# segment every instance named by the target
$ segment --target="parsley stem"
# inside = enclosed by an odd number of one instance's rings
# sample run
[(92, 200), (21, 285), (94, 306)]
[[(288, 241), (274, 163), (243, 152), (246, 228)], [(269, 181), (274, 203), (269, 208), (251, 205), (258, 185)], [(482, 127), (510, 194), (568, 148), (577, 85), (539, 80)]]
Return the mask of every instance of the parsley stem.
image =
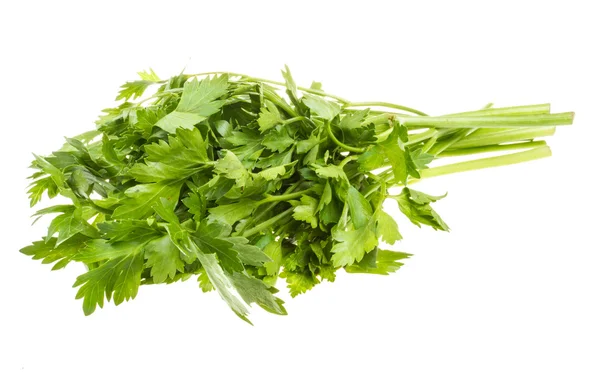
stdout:
[(292, 200), (300, 197), (305, 194), (309, 192), (308, 188), (305, 190), (292, 193), (277, 195), (268, 195), (262, 200), (257, 203), (260, 205), (266, 203)]
[(302, 116), (298, 116), (288, 119), (284, 120), (281, 124), (281, 125), (285, 125), (293, 123), (298, 121), (302, 121), (307, 119), (306, 117)]
[(431, 128), (421, 133), (413, 134), (414, 135), (409, 135), (408, 140), (406, 144), (409, 145), (421, 142), (421, 141), (426, 140), (435, 136), (438, 135), (438, 131), (434, 128)]
[(535, 139), (539, 137), (544, 137), (553, 135), (556, 129), (554, 126), (546, 126), (544, 127), (538, 127), (522, 129), (495, 129), (479, 130), (469, 135), (463, 139), (453, 144), (452, 148), (467, 148), (483, 146)]
[(379, 115), (386, 114), (389, 116), (395, 116), (393, 117), (400, 116), (410, 116), (409, 114), (401, 113), (395, 113), (397, 112), (392, 113), (388, 111), (384, 111), (371, 109), (369, 110), (369, 114), (373, 114), (375, 116)]
[(439, 157), (451, 157), (483, 153), (501, 151), (513, 150), (534, 148), (539, 147), (546, 146), (546, 142), (542, 140), (538, 141), (534, 141), (519, 143), (486, 146), (454, 149), (445, 151), (437, 155)]
[[(530, 112), (534, 109), (534, 113), (541, 111), (540, 113), (549, 113), (549, 107), (542, 105), (541, 109), (538, 105), (519, 107), (499, 108), (491, 111), (493, 104), (489, 103), (482, 108), (484, 109), (474, 111), (466, 114), (471, 115), (477, 114), (478, 115), (499, 115), (497, 111), (507, 112), (507, 109), (510, 109), (510, 115), (517, 115), (525, 109)], [(436, 146), (427, 147), (431, 150), (430, 154), (438, 155), (470, 134), (478, 130), (476, 128), (461, 130), (456, 133), (456, 135)], [(465, 115), (464, 113), (458, 115)]]
[(433, 146), (437, 141), (439, 134), (437, 134), (433, 136), (423, 145), (422, 150), (423, 153), (427, 153)]
[(376, 125), (384, 123), (389, 123), (389, 121), (393, 121), (395, 119), (399, 116), (406, 117), (410, 115), (400, 114), (398, 114), (386, 112), (387, 113), (382, 113), (377, 115), (366, 118), (363, 124), (374, 124)]
[(328, 134), (328, 135), (333, 142), (341, 148), (345, 150), (350, 152), (361, 153), (365, 152), (367, 150), (365, 148), (353, 147), (345, 144), (338, 140), (333, 133), (331, 129), (330, 123), (328, 120), (325, 124), (326, 130)]
[(346, 107), (363, 107), (376, 106), (390, 108), (410, 112), (417, 115), (423, 116), (427, 116), (427, 114), (415, 109), (401, 105), (385, 102), (351, 102), (344, 105)]
[(285, 211), (255, 226), (254, 228), (247, 230), (240, 235), (243, 237), (248, 237), (258, 233), (267, 228), (273, 225), (293, 212), (293, 208), (290, 208)]
[(453, 136), (449, 139), (439, 143), (434, 146), (430, 149), (429, 153), (436, 156), (464, 138), (469, 134), (477, 129), (463, 129), (458, 132)]
[(539, 159), (551, 156), (551, 149), (547, 146), (544, 146), (520, 152), (462, 162), (445, 165), (421, 170), (421, 179), (429, 178), (444, 175), (461, 172), (480, 169), (514, 164)]
[(568, 125), (572, 124), (574, 113), (570, 112), (564, 112), (566, 113), (502, 116), (467, 116), (449, 117), (445, 116), (437, 117), (404, 117), (400, 118), (400, 123), (408, 127), (412, 126), (442, 128), (498, 128), (531, 127), (545, 126)]
[(341, 161), (338, 165), (338, 167), (343, 168), (347, 163), (351, 161), (359, 159), (358, 158), (358, 156), (350, 155), (349, 155)]
[(535, 105), (517, 106), (498, 108), (485, 108), (481, 110), (477, 110), (473, 111), (457, 113), (447, 114), (443, 116), (453, 116), (492, 116), (525, 115), (548, 114), (550, 113), (550, 104), (537, 104)]
[[(241, 230), (236, 233), (238, 235), (244, 232), (246, 226), (249, 226), (250, 223), (259, 221), (274, 208), (278, 205), (280, 201), (271, 202), (269, 206), (259, 213), (258, 213), (249, 219)], [(303, 181), (295, 183), (289, 187), (283, 192), (282, 196), (292, 193), (296, 189), (301, 185), (302, 185)]]

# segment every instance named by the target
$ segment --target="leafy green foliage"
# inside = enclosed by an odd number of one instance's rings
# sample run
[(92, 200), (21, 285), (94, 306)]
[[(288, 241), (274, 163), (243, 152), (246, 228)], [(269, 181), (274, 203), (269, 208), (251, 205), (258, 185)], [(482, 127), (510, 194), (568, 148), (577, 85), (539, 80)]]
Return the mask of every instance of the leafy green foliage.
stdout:
[[(163, 81), (152, 69), (138, 73), (141, 79), (123, 84), (117, 96), (120, 106), (103, 110), (96, 129), (71, 138), (62, 147), (46, 156), (35, 156), (31, 166), (34, 171), (28, 191), (31, 207), (46, 198), (61, 197), (64, 202), (38, 210), (34, 215), (37, 219), (52, 215), (46, 237), (21, 249), (22, 253), (60, 269), (75, 261), (88, 268), (74, 282), (86, 316), (111, 299), (117, 305), (136, 296), (141, 284), (176, 283), (196, 276), (202, 292), (215, 291), (236, 315), (248, 322), (249, 306), (255, 304), (274, 314), (287, 314), (281, 299), (275, 297), (277, 280), (283, 277), (291, 295), (296, 297), (325, 281), (334, 282), (337, 270), (343, 268), (349, 272), (387, 275), (399, 269), (410, 254), (380, 248), (380, 241), (393, 245), (402, 239), (396, 221), (383, 210), (384, 200), (392, 198), (412, 223), (447, 231), (448, 227), (431, 206), (445, 196), (431, 196), (406, 186), (423, 177), (488, 166), (487, 162), (470, 162), (464, 167), (456, 164), (439, 168), (427, 168), (443, 151), (468, 134), (461, 127), (497, 126), (497, 118), (511, 119), (510, 109), (499, 109), (471, 120), (466, 116), (436, 118), (360, 108), (335, 96), (324, 93), (319, 82), (307, 89), (297, 85), (287, 67), (282, 71), (284, 82), (279, 85), (246, 76), (181, 74)], [(524, 141), (523, 133), (510, 129), (491, 129), (493, 134), (511, 136)], [(526, 126), (544, 122), (554, 115), (535, 115), (531, 120), (517, 115)], [(545, 152), (524, 153), (522, 160), (531, 160)], [(387, 190), (396, 186), (402, 187), (399, 194)], [(568, 123), (563, 114), (553, 121)], [(502, 120), (511, 126), (515, 120)], [(132, 103), (144, 94), (147, 98)]]
[(154, 283), (162, 283), (169, 279), (174, 279), (177, 273), (183, 273), (185, 270), (184, 263), (179, 254), (179, 250), (171, 241), (169, 236), (166, 235), (158, 239), (153, 240), (144, 247), (145, 267), (151, 269), (151, 275)]
[(176, 130), (176, 135), (172, 135), (168, 137), (168, 143), (163, 140), (146, 146), (145, 151), (147, 155), (145, 159), (145, 163), (137, 163), (132, 166), (128, 173), (136, 180), (140, 182), (157, 182), (171, 180), (178, 180), (185, 179), (206, 167), (209, 160), (207, 154), (207, 145), (198, 129), (190, 130), (180, 129)]
[(350, 273), (362, 273), (384, 275), (388, 275), (398, 270), (404, 263), (399, 261), (409, 258), (412, 255), (406, 253), (380, 249), (376, 249), (366, 254), (362, 261), (359, 262), (347, 267), (346, 271)]
[(180, 127), (186, 129), (193, 129), (196, 124), (204, 120), (208, 117), (218, 112), (225, 102), (217, 99), (224, 95), (228, 89), (228, 76), (222, 75), (211, 78), (207, 77), (200, 81), (195, 78), (185, 83), (180, 100), (175, 109), (156, 122), (156, 125), (168, 132), (173, 133)]
[(446, 196), (431, 196), (421, 192), (408, 188), (404, 188), (400, 195), (393, 197), (397, 202), (401, 212), (405, 214), (415, 225), (420, 226), (423, 224), (428, 225), (437, 230), (449, 231), (449, 228), (441, 218), (433, 209), (430, 204)]

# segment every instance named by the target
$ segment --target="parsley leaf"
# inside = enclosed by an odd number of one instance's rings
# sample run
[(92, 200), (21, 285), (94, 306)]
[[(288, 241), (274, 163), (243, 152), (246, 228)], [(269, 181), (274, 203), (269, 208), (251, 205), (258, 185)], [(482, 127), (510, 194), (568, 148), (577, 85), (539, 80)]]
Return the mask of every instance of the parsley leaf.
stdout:
[(417, 168), (412, 158), (410, 151), (404, 147), (404, 144), (400, 138), (401, 133), (397, 130), (406, 128), (403, 126), (394, 127), (394, 131), (390, 135), (386, 141), (381, 144), (382, 149), (385, 156), (391, 165), (393, 170), (395, 180), (406, 185), (409, 175), (415, 178), (420, 178)]
[(208, 217), (209, 221), (219, 221), (229, 225), (233, 225), (237, 222), (251, 215), (253, 211), (258, 207), (257, 202), (248, 199), (244, 199), (239, 202), (217, 206), (209, 209), (209, 215)]
[(176, 129), (180, 127), (186, 129), (193, 129), (196, 124), (204, 120), (209, 116), (219, 111), (224, 104), (224, 100), (217, 100), (228, 92), (228, 78), (225, 74), (211, 78), (208, 77), (200, 81), (194, 79), (185, 83), (182, 92), (181, 98), (175, 110), (171, 112), (156, 122), (157, 126), (170, 133), (175, 133)]
[(208, 147), (199, 130), (187, 130), (178, 128), (175, 135), (170, 135), (167, 142), (162, 140), (157, 143), (147, 145), (145, 149), (147, 156), (144, 163), (136, 163), (127, 173), (140, 182), (156, 182), (170, 180), (179, 180), (184, 179), (192, 175), (206, 166), (208, 161), (207, 151)]
[(117, 207), (112, 215), (112, 218), (128, 218), (139, 219), (149, 217), (152, 213), (152, 207), (161, 198), (165, 198), (169, 200), (178, 200), (182, 183), (179, 181), (165, 181), (157, 183), (140, 184), (130, 188), (125, 191), (126, 198), (121, 201), (121, 205)]
[(351, 226), (346, 230), (337, 230), (333, 232), (333, 239), (338, 242), (330, 249), (333, 253), (332, 260), (335, 267), (350, 265), (357, 261), (361, 261), (366, 252), (373, 250), (377, 246), (378, 242), (377, 235), (372, 222), (360, 228), (356, 229)]
[(412, 255), (406, 253), (380, 249), (376, 249), (365, 255), (362, 261), (351, 266), (346, 267), (346, 271), (350, 273), (360, 273), (384, 275), (389, 275), (389, 274), (397, 271), (404, 263), (399, 261), (409, 258)]
[(391, 197), (397, 201), (400, 211), (408, 217), (415, 225), (420, 226), (423, 224), (430, 226), (437, 230), (449, 231), (449, 228), (441, 218), (433, 209), (430, 204), (444, 197), (445, 196), (430, 196), (424, 193), (413, 190), (408, 188), (404, 188), (400, 195)]
[(274, 127), (283, 122), (281, 115), (277, 107), (271, 101), (266, 101), (266, 106), (268, 107), (261, 108), (260, 116), (257, 121), (259, 126), (260, 131), (264, 133), (266, 131)]
[(151, 269), (151, 273), (154, 283), (164, 283), (168, 278), (173, 279), (178, 271), (182, 273), (185, 271), (184, 267), (184, 263), (180, 257), (180, 251), (171, 241), (169, 236), (165, 235), (148, 243), (144, 248), (144, 257), (146, 260), (145, 267)]
[(294, 219), (301, 221), (307, 222), (315, 229), (318, 225), (318, 220), (316, 216), (317, 209), (318, 205), (318, 201), (314, 198), (306, 195), (303, 195), (299, 201), (290, 201), (291, 204), (295, 206), (293, 215)]
[(400, 234), (398, 226), (395, 220), (388, 214), (382, 210), (380, 210), (377, 219), (377, 236), (385, 242), (389, 244), (393, 244), (398, 241), (402, 239), (402, 235)]
[(302, 100), (305, 105), (309, 107), (311, 111), (317, 116), (327, 120), (331, 120), (339, 114), (341, 110), (340, 106), (336, 103), (328, 101), (321, 97), (319, 97), (309, 94), (305, 94)]
[(149, 86), (155, 84), (156, 82), (152, 80), (139, 80), (128, 82), (121, 86), (121, 89), (116, 99), (117, 101), (121, 99), (126, 101), (132, 98), (134, 99), (140, 97), (146, 90)]

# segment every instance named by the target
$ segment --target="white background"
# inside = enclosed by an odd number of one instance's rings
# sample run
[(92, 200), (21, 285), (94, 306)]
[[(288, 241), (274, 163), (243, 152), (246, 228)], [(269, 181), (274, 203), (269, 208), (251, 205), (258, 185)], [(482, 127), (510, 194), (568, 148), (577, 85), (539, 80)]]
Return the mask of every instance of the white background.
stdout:
[[(76, 2), (19, 0), (3, 2), (0, 8), (1, 201), (0, 304), (0, 380), (101, 380), (218, 379), (535, 380), (600, 380), (600, 251), (598, 247), (598, 129), (599, 97), (598, 19), (591, 1), (477, 1), (317, 2), (211, 1), (117, 1)], [(433, 114), (474, 110), (493, 100), (498, 106), (552, 102), (554, 111), (576, 111), (575, 125), (561, 128), (550, 141), (555, 156), (542, 161), (439, 178), (422, 183), (416, 188), (436, 194), (450, 193), (436, 208), (452, 229), (451, 234), (416, 228), (399, 216), (393, 204), (385, 207), (396, 216), (405, 239), (397, 249), (416, 253), (398, 273), (388, 277), (341, 274), (335, 283), (318, 285), (312, 292), (285, 303), (290, 316), (278, 317), (253, 309), (254, 328), (237, 319), (215, 294), (202, 294), (194, 281), (167, 286), (142, 287), (136, 300), (117, 307), (110, 305), (85, 318), (71, 283), (84, 269), (75, 263), (57, 272), (17, 252), (19, 248), (43, 235), (47, 220), (32, 227), (25, 190), (31, 153), (47, 154), (62, 145), (63, 138), (91, 129), (100, 109), (111, 106), (120, 84), (136, 78), (136, 72), (151, 67), (164, 78), (185, 71), (229, 70), (275, 79), (286, 62), (300, 85), (319, 79), (326, 90), (356, 101), (379, 100), (406, 104)]]

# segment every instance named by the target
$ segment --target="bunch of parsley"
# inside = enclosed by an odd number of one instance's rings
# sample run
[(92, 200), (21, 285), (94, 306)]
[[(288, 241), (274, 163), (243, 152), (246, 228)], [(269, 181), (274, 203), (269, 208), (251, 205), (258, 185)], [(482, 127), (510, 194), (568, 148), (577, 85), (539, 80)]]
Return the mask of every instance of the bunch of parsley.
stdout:
[[(416, 225), (428, 225), (439, 231), (449, 228), (431, 206), (440, 198), (409, 188), (408, 184), (422, 178), (480, 168), (517, 163), (550, 155), (546, 142), (536, 139), (554, 133), (554, 126), (572, 123), (573, 113), (550, 114), (548, 104), (500, 108), (488, 106), (480, 110), (431, 118), (416, 109), (383, 102), (354, 103), (324, 92), (318, 82), (307, 88), (297, 87), (287, 66), (283, 73), (284, 83), (232, 73), (181, 74), (163, 81), (152, 71), (139, 73), (142, 79), (124, 84), (117, 98), (123, 102), (117, 107), (103, 110), (96, 129), (68, 139), (63, 147), (47, 156), (35, 156), (29, 192), (32, 207), (46, 194), (50, 199), (60, 194), (66, 202), (36, 211), (35, 216), (55, 214), (44, 239), (20, 250), (59, 269), (76, 260), (88, 268), (75, 282), (86, 316), (110, 299), (117, 305), (136, 296), (140, 285), (182, 281), (194, 277), (204, 292), (215, 290), (237, 315), (247, 321), (248, 305), (255, 303), (271, 313), (286, 314), (281, 298), (274, 297), (276, 280), (283, 277), (293, 297), (324, 281), (333, 281), (339, 268), (355, 273), (387, 274), (396, 271), (410, 254), (379, 248), (380, 240), (391, 245), (402, 238), (395, 220), (381, 208), (385, 198), (395, 199), (401, 212)], [(511, 150), (505, 154), (429, 167), (434, 159)], [(151, 88), (156, 93), (134, 103)], [(400, 186), (402, 191), (389, 194), (389, 188)]]

